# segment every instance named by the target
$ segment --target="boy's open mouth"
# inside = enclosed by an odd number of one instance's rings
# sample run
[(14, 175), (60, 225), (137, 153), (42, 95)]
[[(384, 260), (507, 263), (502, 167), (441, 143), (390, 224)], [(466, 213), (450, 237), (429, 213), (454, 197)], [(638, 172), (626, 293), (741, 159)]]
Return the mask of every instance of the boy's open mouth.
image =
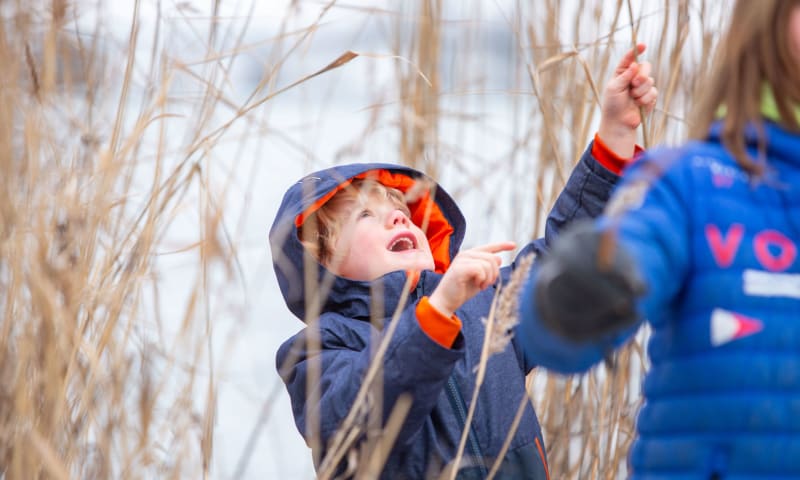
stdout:
[(394, 252), (401, 252), (409, 250), (413, 250), (417, 248), (416, 239), (413, 234), (406, 232), (398, 235), (393, 238), (387, 247), (388, 250)]

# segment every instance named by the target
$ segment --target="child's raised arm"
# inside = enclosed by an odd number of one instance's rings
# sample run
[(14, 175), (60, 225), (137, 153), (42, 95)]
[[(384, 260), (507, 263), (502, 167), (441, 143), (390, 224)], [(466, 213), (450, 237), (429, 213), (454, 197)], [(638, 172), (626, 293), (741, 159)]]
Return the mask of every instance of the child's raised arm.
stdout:
[[(653, 77), (650, 76), (651, 66), (649, 62), (637, 63), (634, 51), (630, 49), (617, 66), (611, 79), (604, 88), (601, 109), (601, 120), (597, 135), (609, 149), (619, 157), (624, 158), (631, 158), (634, 154), (637, 135), (636, 130), (642, 121), (641, 111), (650, 112), (654, 107), (658, 96)], [(637, 44), (637, 55), (643, 53), (646, 48), (644, 44)]]

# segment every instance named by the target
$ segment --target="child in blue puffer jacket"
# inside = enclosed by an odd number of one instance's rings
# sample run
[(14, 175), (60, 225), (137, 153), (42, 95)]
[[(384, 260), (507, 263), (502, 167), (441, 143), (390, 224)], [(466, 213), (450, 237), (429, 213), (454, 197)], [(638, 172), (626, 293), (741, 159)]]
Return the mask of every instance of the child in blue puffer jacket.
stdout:
[[(348, 476), (418, 479), (436, 477), (455, 459), (475, 383), (475, 367), (479, 362), (484, 336), (483, 318), (488, 316), (498, 281), (507, 282), (517, 262), (502, 269), (497, 253), (515, 248), (507, 241), (458, 252), (465, 230), (463, 215), (443, 188), (418, 188), (433, 181), (411, 168), (386, 164), (352, 164), (312, 173), (288, 189), (270, 233), (273, 261), (281, 289), (291, 311), (309, 326), (283, 344), (277, 355), (277, 365), (291, 397), (296, 424), (312, 450), (318, 472), (328, 476), (331, 467)], [(627, 53), (604, 92), (602, 121), (597, 137), (578, 164), (548, 220), (546, 238), (551, 238), (562, 226), (576, 218), (599, 215), (625, 161), (633, 155), (640, 107), (652, 108), (657, 96), (647, 63), (636, 64), (633, 52)], [(459, 478), (484, 478), (499, 455), (518, 408), (526, 397), (525, 376), (533, 367), (515, 346), (493, 356), (488, 364), (489, 372), (480, 390), (464, 456), (457, 468)], [(548, 473), (539, 423), (529, 401), (500, 465), (497, 478), (547, 479)], [(371, 360), (384, 337), (389, 337), (378, 379), (364, 403), (367, 414), (357, 416), (351, 440), (336, 437), (358, 399), (361, 384), (369, 381)], [(528, 244), (518, 257), (544, 249), (545, 239)], [(386, 423), (396, 408), (402, 420), (395, 429)]]
[(638, 436), (629, 455), (632, 479), (711, 479), (800, 478), (800, 146), (800, 2), (787, 0), (737, 1), (728, 30), (720, 42), (713, 76), (705, 88), (697, 127), (702, 137), (675, 149), (652, 150), (627, 171), (601, 219), (566, 231), (531, 273), (521, 303), (518, 336), (523, 349), (535, 363), (563, 373), (581, 372), (630, 339), (645, 317), (653, 327), (648, 349), (652, 365), (642, 386), (645, 400), (637, 421)]

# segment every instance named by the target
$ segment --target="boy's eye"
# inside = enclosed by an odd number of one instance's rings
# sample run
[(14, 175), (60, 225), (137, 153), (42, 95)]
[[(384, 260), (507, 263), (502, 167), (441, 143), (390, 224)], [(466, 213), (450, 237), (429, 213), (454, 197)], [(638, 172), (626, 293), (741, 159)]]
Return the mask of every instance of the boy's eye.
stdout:
[(367, 217), (372, 215), (372, 213), (370, 210), (364, 209), (366, 210), (361, 210), (358, 215), (359, 218), (362, 218)]

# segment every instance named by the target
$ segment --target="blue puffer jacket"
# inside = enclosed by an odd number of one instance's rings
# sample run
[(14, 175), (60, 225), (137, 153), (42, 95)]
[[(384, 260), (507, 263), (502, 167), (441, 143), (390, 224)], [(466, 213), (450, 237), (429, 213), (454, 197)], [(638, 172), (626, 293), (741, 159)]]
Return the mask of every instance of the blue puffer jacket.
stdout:
[[(325, 198), (343, 182), (367, 171), (383, 170), (402, 177), (421, 178), (422, 174), (404, 166), (381, 164), (359, 164), (333, 168), (308, 175), (288, 190), (269, 234), (275, 270), (288, 308), (309, 326), (283, 344), (277, 354), (277, 365), (290, 395), (296, 425), (313, 451), (317, 464), (326, 453), (326, 447), (348, 413), (367, 370), (373, 352), (398, 306), (407, 273), (396, 271), (371, 282), (354, 281), (332, 275), (313, 261), (312, 283), (307, 282), (302, 246), (298, 239), (298, 217)], [(400, 395), (409, 395), (413, 402), (382, 472), (382, 478), (434, 478), (454, 458), (471, 399), (484, 336), (483, 318), (488, 315), (496, 287), (489, 288), (468, 301), (456, 313), (463, 323), (462, 331), (451, 349), (441, 347), (421, 330), (415, 315), (416, 302), (432, 293), (441, 278), (441, 273), (424, 270), (397, 319), (399, 323), (385, 355), (382, 394), (383, 422), (387, 419)], [(526, 394), (525, 376), (532, 368), (515, 345), (489, 359), (487, 376), (480, 391), (459, 478), (483, 478), (495, 460), (513, 423), (516, 411)], [(589, 146), (548, 218), (546, 238), (551, 238), (564, 224), (576, 218), (599, 215), (618, 177), (604, 168), (591, 157)], [(543, 480), (547, 478), (544, 448), (537, 418), (529, 402), (503, 462), (499, 478), (523, 478)], [(436, 187), (433, 200), (446, 221), (432, 222), (427, 232), (435, 251), (446, 245), (444, 268), (458, 251), (465, 232), (465, 220), (453, 200), (442, 187)], [(527, 245), (517, 257), (544, 249), (545, 239)], [(502, 281), (507, 281), (516, 263), (502, 269)], [(320, 379), (308, 382), (314, 368), (318, 368)], [(381, 299), (374, 298), (371, 292), (384, 292)], [(309, 404), (308, 398), (318, 399), (317, 404)], [(313, 301), (321, 299), (316, 311)]]
[[(767, 123), (767, 173), (760, 181), (750, 178), (720, 144), (716, 125), (707, 142), (692, 142), (681, 148), (653, 151), (630, 169), (608, 206), (624, 209), (619, 220), (599, 219), (600, 228), (618, 228), (618, 247), (633, 256), (650, 289), (639, 306), (654, 328), (648, 347), (652, 365), (643, 385), (645, 401), (638, 418), (638, 437), (629, 456), (634, 479), (711, 478), (800, 478), (800, 261), (797, 249), (800, 242), (800, 137)], [(553, 336), (536, 318), (533, 291), (529, 287), (521, 304), (523, 322), (518, 331), (530, 360), (562, 372), (580, 372), (601, 359), (604, 349), (627, 342), (635, 329), (593, 344), (574, 345)], [(754, 139), (750, 155), (756, 155)]]

